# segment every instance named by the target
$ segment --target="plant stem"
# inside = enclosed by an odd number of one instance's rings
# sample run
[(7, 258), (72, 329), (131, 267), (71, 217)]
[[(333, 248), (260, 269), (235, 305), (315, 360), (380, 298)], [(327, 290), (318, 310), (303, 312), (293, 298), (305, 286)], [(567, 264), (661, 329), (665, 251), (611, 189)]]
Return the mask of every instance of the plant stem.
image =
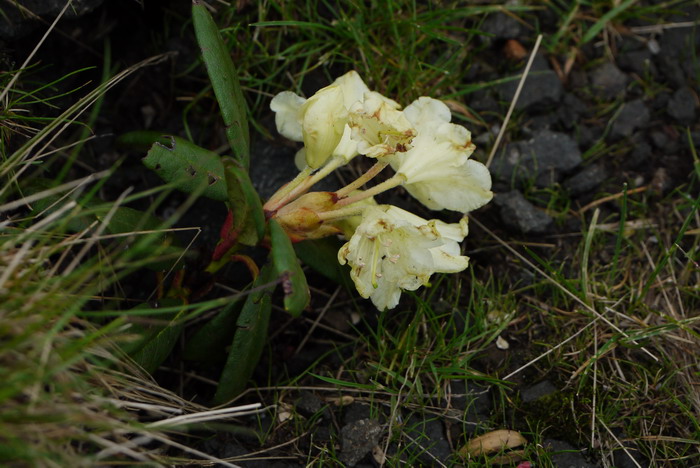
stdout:
[(384, 161), (378, 161), (366, 172), (353, 182), (342, 188), (336, 192), (339, 198), (345, 197), (355, 190), (358, 189), (367, 182), (373, 178), (383, 170), (389, 163)]
[(268, 210), (268, 206), (274, 206), (277, 202), (285, 197), (310, 176), (313, 170), (310, 166), (306, 166), (294, 179), (285, 185), (280, 188), (277, 192), (275, 192), (265, 204), (264, 209)]
[(367, 190), (353, 196), (341, 199), (336, 204), (336, 206), (341, 207), (346, 206), (364, 199), (378, 194), (395, 187), (401, 185), (406, 181), (406, 177), (399, 173), (389, 179)]

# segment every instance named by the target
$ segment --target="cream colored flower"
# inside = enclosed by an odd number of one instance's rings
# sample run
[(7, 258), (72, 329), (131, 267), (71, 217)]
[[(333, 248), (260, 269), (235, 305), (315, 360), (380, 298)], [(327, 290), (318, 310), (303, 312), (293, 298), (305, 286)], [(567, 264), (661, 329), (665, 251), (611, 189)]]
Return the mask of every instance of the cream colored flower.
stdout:
[(415, 290), (421, 286), (427, 284), (431, 275), (437, 272), (451, 273), (464, 270), (468, 264), (468, 257), (460, 255), (459, 243), (467, 234), (466, 220), (458, 224), (449, 224), (436, 220), (426, 220), (394, 206), (382, 205), (365, 209), (362, 221), (350, 239), (339, 251), (338, 258), (341, 264), (348, 263), (351, 267), (351, 276), (361, 297), (370, 298), (376, 307), (381, 310), (394, 308), (398, 303), (402, 290)]
[(332, 84), (320, 90), (307, 100), (289, 91), (281, 92), (272, 99), (270, 107), (276, 114), (275, 123), (280, 134), (294, 141), (303, 141), (305, 146), (304, 156), (309, 167), (316, 168), (321, 166), (332, 156), (343, 156), (347, 162), (358, 154), (357, 145), (350, 137), (350, 129), (348, 125), (348, 111), (357, 102), (362, 100), (369, 89), (354, 70), (340, 77)]
[(427, 97), (421, 97), (404, 110), (404, 115), (417, 132), (410, 149), (406, 152), (387, 156), (393, 169), (407, 179), (404, 186), (409, 193), (430, 209), (438, 210), (447, 209), (465, 213), (483, 206), (492, 199), (491, 178), (488, 168), (479, 162), (469, 159), (475, 148), (471, 141), (471, 134), (465, 127), (450, 123), (451, 115), (446, 105), (440, 101)]
[(357, 141), (357, 151), (361, 154), (375, 158), (406, 151), (410, 148), (410, 144), (415, 134), (411, 124), (399, 109), (399, 104), (375, 92), (368, 92), (361, 102), (356, 102), (350, 110), (349, 123), (352, 133), (352, 139)]

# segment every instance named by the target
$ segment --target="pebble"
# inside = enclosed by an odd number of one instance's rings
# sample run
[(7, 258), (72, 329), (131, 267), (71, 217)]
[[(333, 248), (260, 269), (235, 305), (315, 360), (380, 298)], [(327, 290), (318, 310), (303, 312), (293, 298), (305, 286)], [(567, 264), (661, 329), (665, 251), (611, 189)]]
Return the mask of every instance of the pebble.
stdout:
[(520, 233), (527, 234), (546, 233), (554, 220), (543, 211), (537, 208), (524, 198), (521, 192), (517, 190), (514, 190), (509, 192), (495, 195), (494, 201), (500, 209), (500, 216), (503, 223), (509, 227)]
[(607, 62), (592, 71), (591, 76), (591, 80), (593, 88), (601, 92), (604, 98), (609, 99), (613, 98), (624, 91), (626, 87), (628, 79), (626, 74), (621, 71), (614, 63)]
[(625, 137), (629, 137), (633, 134), (634, 130), (641, 128), (648, 124), (650, 117), (650, 113), (643, 101), (640, 98), (626, 103), (622, 107), (613, 123), (610, 133), (609, 138), (614, 141)]

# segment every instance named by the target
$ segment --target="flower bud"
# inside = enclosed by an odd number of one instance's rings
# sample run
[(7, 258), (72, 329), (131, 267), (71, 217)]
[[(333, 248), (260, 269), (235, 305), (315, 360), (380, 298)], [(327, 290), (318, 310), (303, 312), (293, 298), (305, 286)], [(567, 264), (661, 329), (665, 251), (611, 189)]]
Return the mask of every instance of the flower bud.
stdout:
[(339, 228), (330, 223), (324, 223), (319, 214), (323, 212), (334, 210), (338, 197), (332, 192), (312, 192), (304, 195), (281, 208), (273, 217), (281, 226), (294, 242), (306, 239), (315, 239), (329, 236), (340, 232)]

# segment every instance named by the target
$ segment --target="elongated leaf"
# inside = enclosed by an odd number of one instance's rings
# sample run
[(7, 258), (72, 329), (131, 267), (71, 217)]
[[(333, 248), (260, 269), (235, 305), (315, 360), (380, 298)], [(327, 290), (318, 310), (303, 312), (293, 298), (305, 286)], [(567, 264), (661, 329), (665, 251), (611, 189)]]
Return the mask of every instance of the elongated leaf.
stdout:
[(240, 86), (237, 73), (231, 58), (230, 53), (223, 40), (214, 21), (206, 8), (196, 0), (194, 0), (192, 9), (193, 21), (197, 40), (202, 52), (203, 59), (226, 126), (226, 135), (237, 159), (247, 171), (249, 167), (249, 132), (246, 111), (246, 104)]
[(327, 238), (308, 240), (293, 244), (298, 257), (309, 267), (340, 285), (350, 288), (351, 284), (349, 273), (349, 269), (340, 265), (337, 259), (338, 251), (342, 244), (336, 239), (328, 236)]
[(175, 184), (181, 190), (188, 193), (201, 193), (205, 196), (220, 201), (227, 201), (226, 185), (224, 179), (224, 168), (220, 158), (217, 154), (202, 148), (184, 139), (173, 136), (168, 136), (169, 143), (167, 145), (159, 142), (154, 143), (143, 161), (146, 166), (156, 172), (164, 181)]
[(239, 241), (247, 245), (255, 245), (264, 236), (265, 228), (265, 218), (261, 200), (253, 186), (247, 171), (240, 166), (236, 161), (230, 158), (224, 158), (225, 173), (229, 206), (233, 215), (233, 229), (242, 233)]
[[(226, 363), (220, 378), (214, 400), (214, 404), (221, 404), (233, 398), (244, 390), (260, 358), (266, 339), (271, 309), (271, 292), (275, 287), (271, 286), (253, 292), (247, 298), (236, 323), (236, 330)], [(262, 270), (254, 284), (254, 288), (263, 286), (274, 278), (274, 270), (269, 263)]]
[(282, 284), (284, 291), (284, 304), (285, 310), (295, 317), (300, 315), (309, 303), (310, 299), (310, 294), (307, 281), (293, 247), (291, 241), (281, 226), (273, 219), (269, 221), (272, 250), (271, 254), (277, 275), (282, 278)]
[(225, 347), (231, 343), (236, 330), (236, 324), (244, 302), (242, 299), (231, 303), (218, 312), (216, 316), (205, 324), (190, 337), (187, 340), (183, 354), (185, 359), (195, 361), (206, 363), (214, 361), (219, 362), (225, 358)]
[[(157, 321), (168, 320), (168, 324), (143, 326), (139, 324), (134, 324), (129, 331), (143, 337), (129, 346), (124, 347), (134, 360), (150, 373), (154, 372), (168, 356), (174, 347), (185, 324), (181, 319), (187, 312), (187, 309), (181, 301), (176, 299), (163, 299), (160, 304), (165, 307), (183, 305), (182, 310), (174, 314), (170, 314), (170, 318), (157, 315)], [(137, 309), (145, 309), (150, 308), (148, 303), (137, 307)]]

